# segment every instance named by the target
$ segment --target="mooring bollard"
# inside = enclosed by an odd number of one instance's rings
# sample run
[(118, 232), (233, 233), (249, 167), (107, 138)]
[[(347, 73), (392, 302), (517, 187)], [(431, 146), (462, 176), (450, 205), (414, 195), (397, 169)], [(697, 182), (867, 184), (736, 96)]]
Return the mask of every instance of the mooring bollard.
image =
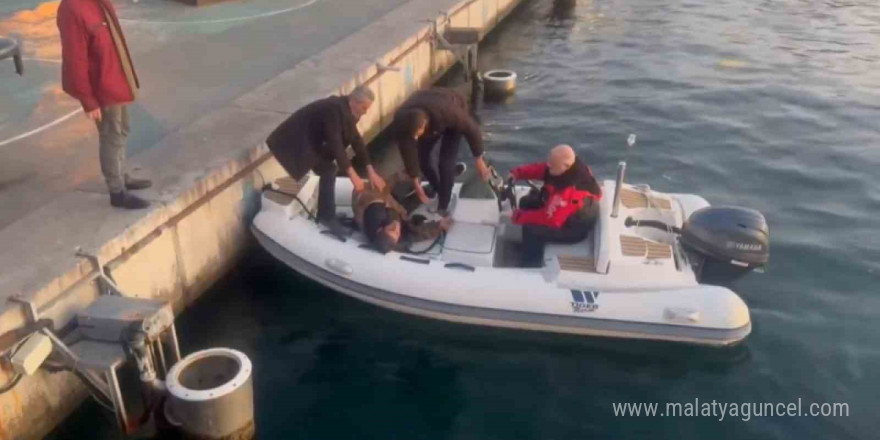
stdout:
[(239, 351), (225, 348), (213, 348), (192, 353), (173, 366), (166, 379), (168, 395), (164, 410), (165, 417), (169, 423), (181, 431), (185, 438), (205, 440), (248, 440), (253, 438), (255, 433), (253, 399), (252, 364), (248, 357)]
[(482, 75), (485, 85), (485, 90), (486, 98), (493, 99), (501, 99), (513, 94), (516, 88), (517, 73), (509, 70), (491, 70)]

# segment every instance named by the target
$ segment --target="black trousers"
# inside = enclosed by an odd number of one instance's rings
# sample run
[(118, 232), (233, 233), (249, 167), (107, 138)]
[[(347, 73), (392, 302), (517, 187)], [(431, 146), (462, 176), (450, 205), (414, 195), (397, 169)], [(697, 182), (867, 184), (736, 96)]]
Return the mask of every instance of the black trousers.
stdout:
[[(564, 225), (560, 228), (538, 225), (523, 225), (523, 264), (528, 267), (539, 267), (543, 266), (544, 247), (546, 243), (576, 243), (585, 240), (589, 233), (590, 223), (576, 213), (571, 215)], [(520, 209), (528, 210), (541, 208), (543, 204), (540, 194), (534, 191), (520, 199), (519, 203)]]
[(459, 132), (452, 130), (446, 130), (440, 138), (440, 148), (438, 162), (436, 168), (432, 163), (433, 152), (438, 140), (436, 136), (419, 142), (419, 158), (422, 174), (436, 192), (439, 198), (438, 209), (446, 210), (449, 205), (455, 178), (455, 167), (462, 136)]
[(335, 218), (335, 187), (336, 175), (338, 170), (335, 160), (318, 156), (317, 154), (305, 155), (298, 162), (294, 156), (284, 151), (278, 152), (272, 151), (275, 157), (288, 174), (296, 180), (300, 180), (310, 169), (316, 173), (319, 177), (318, 211), (316, 217), (320, 220), (327, 220)]
[(316, 162), (312, 169), (319, 177), (318, 207), (317, 214), (318, 220), (331, 220), (336, 217), (335, 190), (336, 177), (338, 168), (334, 160), (321, 159)]

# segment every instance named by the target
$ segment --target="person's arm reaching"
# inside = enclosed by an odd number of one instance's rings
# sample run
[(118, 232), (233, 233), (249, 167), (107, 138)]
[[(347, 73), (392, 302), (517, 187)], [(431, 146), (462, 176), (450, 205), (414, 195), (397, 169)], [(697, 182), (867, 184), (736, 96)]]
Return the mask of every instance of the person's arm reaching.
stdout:
[(484, 151), (482, 133), (478, 123), (470, 114), (464, 111), (458, 111), (458, 116), (460, 128), (467, 141), (475, 161), (477, 171), (483, 181), (487, 181), (491, 175), (483, 157)]
[(589, 179), (586, 185), (588, 190), (590, 194), (586, 196), (595, 200), (600, 200), (602, 196), (602, 190), (595, 177), (594, 176), (590, 167), (586, 167), (589, 175)]
[(62, 41), (62, 85), (64, 90), (79, 101), (87, 115), (92, 119), (97, 121), (101, 119), (99, 103), (92, 88), (89, 76), (88, 43), (87, 33), (78, 17), (73, 14), (64, 5), (57, 15), (57, 23)]
[(399, 136), (397, 140), (398, 148), (403, 161), (406, 175), (411, 179), (417, 196), (422, 204), (427, 204), (431, 202), (421, 186), (421, 178), (420, 169), (417, 146), (417, 140), (413, 138), (403, 136)]
[(510, 175), (517, 180), (543, 180), (546, 170), (547, 165), (543, 162), (536, 163), (520, 166), (510, 171)]
[(415, 190), (417, 196), (422, 204), (430, 204), (430, 198), (428, 198), (422, 187), (420, 177), (413, 178), (413, 183)]
[(373, 188), (381, 192), (385, 187), (386, 184), (384, 180), (375, 170), (371, 163), (370, 157), (355, 123), (352, 122), (350, 129), (353, 137), (352, 146), (356, 156), (360, 158), (366, 165), (367, 175), (369, 180), (373, 186)]
[(417, 145), (416, 139), (404, 137), (399, 137), (397, 141), (399, 152), (403, 161), (406, 174), (411, 178), (417, 179), (421, 177)]
[(326, 144), (340, 169), (344, 170), (349, 177), (354, 187), (355, 191), (360, 192), (364, 191), (364, 185), (363, 181), (352, 166), (350, 161), (346, 153), (342, 137), (342, 126), (339, 116), (334, 112), (328, 112), (327, 118), (324, 122), (324, 135)]

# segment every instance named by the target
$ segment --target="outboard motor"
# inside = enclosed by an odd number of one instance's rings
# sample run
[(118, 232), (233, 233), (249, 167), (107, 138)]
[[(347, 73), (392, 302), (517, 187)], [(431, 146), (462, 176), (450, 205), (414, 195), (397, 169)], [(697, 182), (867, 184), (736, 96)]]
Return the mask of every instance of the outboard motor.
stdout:
[(769, 228), (763, 215), (755, 210), (737, 207), (715, 207), (709, 206), (693, 212), (684, 224), (681, 231), (681, 242), (695, 266), (698, 282), (721, 283), (732, 281), (753, 270), (762, 268), (767, 264), (769, 257)]

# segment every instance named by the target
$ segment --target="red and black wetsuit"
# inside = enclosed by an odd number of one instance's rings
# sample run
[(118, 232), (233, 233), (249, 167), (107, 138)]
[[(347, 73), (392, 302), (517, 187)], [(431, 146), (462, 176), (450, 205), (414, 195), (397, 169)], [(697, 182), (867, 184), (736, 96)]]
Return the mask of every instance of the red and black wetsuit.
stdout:
[(589, 233), (591, 221), (578, 214), (585, 206), (601, 199), (602, 191), (589, 167), (577, 157), (575, 163), (563, 174), (556, 176), (551, 175), (546, 164), (542, 162), (519, 167), (511, 171), (516, 179), (544, 180), (544, 184), (540, 192), (531, 194), (522, 198), (519, 209), (514, 212), (512, 220), (516, 224), (523, 225), (523, 240), (526, 265), (542, 265), (544, 244), (549, 242), (566, 243), (574, 243), (584, 240)]

